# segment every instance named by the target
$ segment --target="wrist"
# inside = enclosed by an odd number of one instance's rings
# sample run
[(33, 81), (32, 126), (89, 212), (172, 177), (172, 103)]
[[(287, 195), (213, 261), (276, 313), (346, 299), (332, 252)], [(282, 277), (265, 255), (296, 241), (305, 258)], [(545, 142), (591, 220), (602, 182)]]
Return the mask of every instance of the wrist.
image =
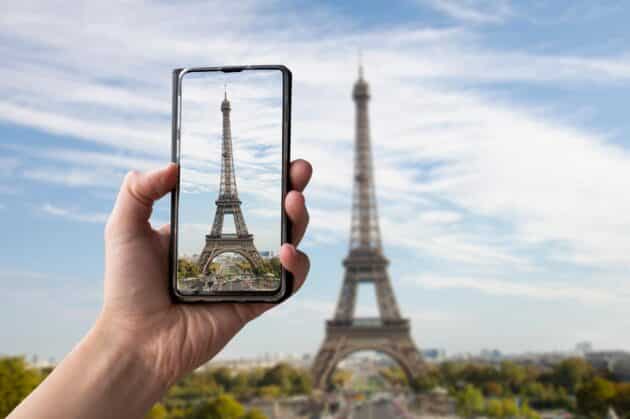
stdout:
[(167, 387), (155, 374), (150, 358), (120, 334), (112, 333), (105, 322), (99, 320), (93, 328), (72, 351), (52, 372), (9, 416), (14, 419), (39, 417), (44, 418), (89, 418), (93, 419), (118, 418), (142, 418), (153, 404), (163, 396)]
[(133, 336), (123, 333), (103, 318), (99, 318), (84, 340), (80, 345), (79, 351), (85, 352), (89, 359), (97, 359), (99, 364), (97, 368), (108, 371), (106, 383), (112, 388), (118, 388), (120, 392), (129, 394), (137, 408), (142, 412), (161, 399), (168, 389), (170, 383), (159, 374), (156, 359), (147, 348), (143, 345)]

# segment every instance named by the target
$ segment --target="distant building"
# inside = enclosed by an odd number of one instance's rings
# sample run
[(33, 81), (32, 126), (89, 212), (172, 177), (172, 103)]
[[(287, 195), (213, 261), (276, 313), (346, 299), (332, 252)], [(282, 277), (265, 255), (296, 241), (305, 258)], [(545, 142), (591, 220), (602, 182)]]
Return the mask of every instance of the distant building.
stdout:
[(270, 368), (282, 363), (288, 364), (294, 367), (308, 369), (312, 361), (310, 355), (276, 354), (270, 354), (266, 354), (250, 358), (222, 359), (213, 360), (199, 367), (199, 370), (209, 369), (221, 367), (226, 367), (236, 371), (245, 371), (258, 368)]
[(584, 341), (576, 344), (575, 349), (575, 351), (583, 356), (589, 353), (593, 352), (593, 346), (591, 342), (589, 341)]
[(630, 352), (622, 351), (599, 351), (588, 353), (585, 358), (592, 365), (594, 369), (602, 371), (607, 371), (613, 374), (618, 379), (625, 381), (630, 381)]
[(269, 259), (273, 258), (277, 256), (276, 252), (275, 252), (271, 250), (262, 250), (264, 251), (259, 251), (260, 256), (264, 259)]
[(482, 349), (481, 353), (480, 354), (481, 359), (486, 360), (492, 362), (497, 362), (503, 360), (503, 354), (497, 349)]
[(446, 350), (441, 348), (428, 348), (421, 351), (424, 359), (428, 362), (434, 362), (438, 363), (444, 361), (446, 358)]

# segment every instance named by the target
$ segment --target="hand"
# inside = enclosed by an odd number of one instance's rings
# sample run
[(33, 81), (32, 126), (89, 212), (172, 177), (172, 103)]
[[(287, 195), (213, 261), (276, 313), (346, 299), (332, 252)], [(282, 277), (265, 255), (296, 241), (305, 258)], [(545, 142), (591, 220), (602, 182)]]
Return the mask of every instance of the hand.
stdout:
[[(168, 279), (170, 225), (165, 225), (155, 231), (148, 222), (154, 201), (171, 191), (177, 183), (178, 169), (174, 163), (165, 168), (144, 174), (132, 172), (125, 178), (105, 231), (106, 252), (104, 305), (94, 330), (108, 341), (132, 351), (139, 351), (139, 355), (153, 371), (154, 377), (166, 388), (183, 375), (206, 362), (221, 350), (225, 345), (245, 324), (274, 305), (265, 303), (212, 303), (200, 305), (173, 304), (168, 293)], [(280, 251), (280, 260), (283, 266), (294, 275), (297, 289), (302, 285), (309, 269), (309, 258), (296, 248), (305, 232), (309, 218), (302, 192), (310, 179), (312, 171), (309, 162), (298, 160), (291, 163), (289, 177), (292, 189), (286, 196), (285, 209), (293, 225), (293, 244), (284, 244)]]

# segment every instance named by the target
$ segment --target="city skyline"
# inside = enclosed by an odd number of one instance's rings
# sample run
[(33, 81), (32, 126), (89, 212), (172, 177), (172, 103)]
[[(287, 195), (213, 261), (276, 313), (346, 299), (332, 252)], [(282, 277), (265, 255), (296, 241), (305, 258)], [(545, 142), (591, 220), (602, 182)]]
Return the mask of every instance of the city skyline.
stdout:
[[(606, 349), (630, 349), (630, 337), (618, 331), (630, 328), (629, 290), (630, 200), (625, 194), (630, 176), (630, 126), (624, 113), (630, 79), (628, 8), (584, 3), (526, 6), (496, 0), (476, 9), (464, 1), (418, 1), (387, 5), (264, 5), (253, 3), (226, 6), (223, 16), (215, 16), (213, 7), (187, 3), (176, 6), (160, 3), (127, 5), (122, 16), (94, 2), (59, 17), (55, 6), (42, 3), (35, 11), (18, 3), (7, 4), (0, 28), (0, 45), (8, 63), (1, 70), (0, 131), (3, 137), (0, 176), (0, 209), (6, 251), (0, 255), (0, 351), (61, 358), (82, 336), (98, 314), (102, 296), (102, 230), (120, 182), (126, 170), (155, 168), (170, 160), (170, 69), (185, 65), (284, 63), (294, 72), (292, 155), (310, 160), (316, 172), (306, 194), (312, 221), (303, 246), (311, 256), (312, 267), (308, 282), (296, 297), (251, 324), (227, 346), (222, 356), (253, 355), (263, 340), (268, 352), (314, 352), (323, 337), (322, 321), (333, 312), (343, 273), (340, 261), (347, 252), (351, 208), (353, 111), (350, 95), (356, 72), (356, 51), (361, 47), (366, 74), (372, 88), (371, 115), (379, 215), (401, 311), (412, 320), (412, 335), (420, 348), (444, 347), (453, 352), (476, 352), (485, 347), (498, 347), (507, 353), (569, 348), (582, 339)], [(359, 311), (363, 316), (375, 313), (375, 297), (359, 289)], [(157, 226), (168, 220), (168, 202), (159, 202), (152, 218)], [(307, 324), (314, 332), (294, 340)]]

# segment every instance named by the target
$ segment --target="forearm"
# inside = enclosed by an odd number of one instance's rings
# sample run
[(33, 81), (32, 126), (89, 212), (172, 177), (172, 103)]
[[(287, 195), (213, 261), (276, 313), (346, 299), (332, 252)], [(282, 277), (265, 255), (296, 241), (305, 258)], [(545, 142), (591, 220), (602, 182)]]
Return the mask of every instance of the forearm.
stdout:
[(9, 415), (8, 419), (62, 418), (66, 419), (85, 418), (93, 419), (110, 418), (135, 419), (142, 418), (154, 403), (161, 398), (167, 386), (159, 380), (153, 372), (157, 369), (137, 348), (122, 342), (117, 342), (96, 326), (53, 371), (42, 384)]

